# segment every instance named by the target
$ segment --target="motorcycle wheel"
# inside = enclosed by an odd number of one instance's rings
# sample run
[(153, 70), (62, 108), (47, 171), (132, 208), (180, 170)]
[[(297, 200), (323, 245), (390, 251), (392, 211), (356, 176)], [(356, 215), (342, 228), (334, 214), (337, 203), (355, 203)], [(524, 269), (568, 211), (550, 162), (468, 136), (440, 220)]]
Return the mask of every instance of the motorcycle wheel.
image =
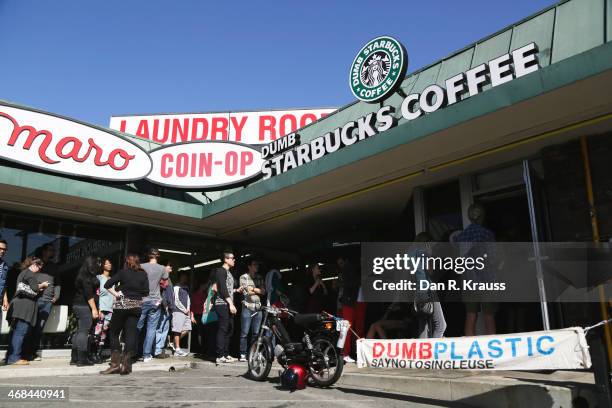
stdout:
[(270, 349), (265, 341), (257, 342), (256, 340), (249, 349), (247, 360), (248, 362), (248, 374), (251, 379), (258, 381), (264, 381), (268, 376), (272, 366), (272, 357), (270, 354)]
[(338, 350), (332, 342), (328, 338), (320, 337), (313, 340), (313, 352), (315, 361), (311, 361), (309, 369), (311, 378), (315, 384), (321, 387), (328, 387), (334, 384), (340, 379), (343, 369), (344, 361)]

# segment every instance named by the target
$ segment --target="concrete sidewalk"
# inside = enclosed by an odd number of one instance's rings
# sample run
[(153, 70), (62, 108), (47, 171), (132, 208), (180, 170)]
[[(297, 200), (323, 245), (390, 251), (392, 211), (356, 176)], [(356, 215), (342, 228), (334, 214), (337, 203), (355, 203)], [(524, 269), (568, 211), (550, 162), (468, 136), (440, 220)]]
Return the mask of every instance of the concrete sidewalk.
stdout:
[[(592, 373), (584, 371), (557, 371), (544, 373), (509, 371), (443, 371), (421, 370), (358, 369), (353, 363), (345, 366), (342, 377), (335, 387), (350, 393), (389, 393), (410, 395), (429, 400), (478, 407), (571, 407), (575, 398), (582, 398), (592, 406), (596, 406), (595, 386)], [(40, 362), (33, 362), (28, 366), (0, 366), (0, 378), (20, 378), (50, 376), (85, 375), (97, 375), (107, 364), (85, 367), (70, 366), (68, 357), (47, 358)], [(182, 358), (172, 357), (161, 360), (154, 360), (148, 363), (138, 362), (133, 365), (133, 372), (182, 370), (207, 366), (215, 367), (214, 363), (190, 356)], [(245, 373), (247, 369), (246, 363), (223, 364), (223, 370), (234, 370), (238, 373)], [(275, 364), (270, 373), (271, 378), (276, 378), (281, 367)]]

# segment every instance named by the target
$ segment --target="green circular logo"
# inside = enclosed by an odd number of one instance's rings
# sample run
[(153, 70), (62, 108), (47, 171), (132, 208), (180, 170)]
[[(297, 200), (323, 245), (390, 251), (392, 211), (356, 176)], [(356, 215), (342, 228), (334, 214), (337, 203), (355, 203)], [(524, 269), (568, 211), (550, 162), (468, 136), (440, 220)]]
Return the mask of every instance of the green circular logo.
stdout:
[(362, 101), (373, 102), (380, 100), (394, 91), (401, 83), (405, 76), (408, 63), (407, 54), (402, 44), (394, 38), (387, 36), (381, 36), (370, 41), (364, 45), (355, 58), (351, 66), (349, 83), (351, 90), (355, 97)]

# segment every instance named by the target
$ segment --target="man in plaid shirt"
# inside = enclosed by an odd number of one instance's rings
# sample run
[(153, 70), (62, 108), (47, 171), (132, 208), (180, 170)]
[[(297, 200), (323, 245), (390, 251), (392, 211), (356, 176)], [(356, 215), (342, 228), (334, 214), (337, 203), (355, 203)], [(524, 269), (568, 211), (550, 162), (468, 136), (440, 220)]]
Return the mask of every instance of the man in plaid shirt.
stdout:
[[(494, 233), (490, 230), (482, 225), (485, 218), (485, 211), (482, 205), (475, 203), (468, 208), (468, 214), (471, 224), (455, 236), (454, 241), (460, 243), (460, 256), (469, 256), (473, 258), (481, 257), (486, 254), (487, 260), (485, 269), (471, 275), (467, 272), (463, 279), (471, 279), (477, 282), (492, 282), (495, 280), (494, 271), (492, 266), (495, 262), (495, 249), (494, 245), (495, 239)], [(464, 329), (465, 336), (474, 336), (476, 323), (479, 311), (483, 311), (486, 334), (496, 334), (495, 314), (497, 310), (497, 303), (487, 300), (483, 294), (471, 292), (464, 292), (463, 297), (466, 309), (466, 317)]]

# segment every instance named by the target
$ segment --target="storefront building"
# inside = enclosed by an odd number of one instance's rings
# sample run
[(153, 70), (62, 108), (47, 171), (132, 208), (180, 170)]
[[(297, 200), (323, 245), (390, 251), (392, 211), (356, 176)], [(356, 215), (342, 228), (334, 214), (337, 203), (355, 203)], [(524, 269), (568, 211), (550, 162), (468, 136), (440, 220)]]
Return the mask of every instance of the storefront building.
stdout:
[[(143, 252), (146, 245), (167, 249), (166, 256), (179, 267), (194, 267), (197, 274), (204, 272), (224, 246), (231, 245), (241, 254), (256, 252), (284, 267), (327, 254), (335, 247), (363, 241), (411, 241), (418, 232), (427, 230), (438, 240), (444, 240), (450, 232), (467, 226), (466, 209), (476, 200), (486, 206), (488, 225), (502, 241), (610, 241), (612, 237), (612, 97), (612, 2), (608, 0), (570, 0), (548, 8), (403, 78), (397, 91), (380, 101), (353, 103), (297, 131), (302, 146), (383, 109), (390, 125), (376, 127), (383, 130), (317, 158), (285, 166), (284, 170), (248, 180), (246, 185), (213, 194), (162, 186), (143, 179), (124, 183), (60, 175), (3, 160), (0, 167), (1, 236), (9, 241), (11, 263), (20, 261), (43, 243), (52, 242), (58, 247), (58, 260), (69, 277), (83, 257), (90, 253), (113, 256), (118, 264), (127, 251)], [(492, 84), (490, 70), (474, 93), (458, 92), (459, 96), (427, 112), (425, 103), (405, 103), (409, 96), (431, 91), (434, 84), (449, 91), (449, 79), (474, 70), (483, 64), (489, 69), (502, 56), (511, 54), (516, 63), (509, 80)], [(592, 324), (608, 313), (597, 304), (584, 306), (551, 304), (546, 318), (535, 304), (533, 319), (505, 331), (541, 329), (547, 319), (550, 328)], [(538, 67), (527, 64), (523, 72), (516, 71), (517, 57), (513, 52), (533, 43)], [(154, 142), (133, 138), (146, 152), (159, 147)], [(450, 324), (448, 336), (462, 334)]]

